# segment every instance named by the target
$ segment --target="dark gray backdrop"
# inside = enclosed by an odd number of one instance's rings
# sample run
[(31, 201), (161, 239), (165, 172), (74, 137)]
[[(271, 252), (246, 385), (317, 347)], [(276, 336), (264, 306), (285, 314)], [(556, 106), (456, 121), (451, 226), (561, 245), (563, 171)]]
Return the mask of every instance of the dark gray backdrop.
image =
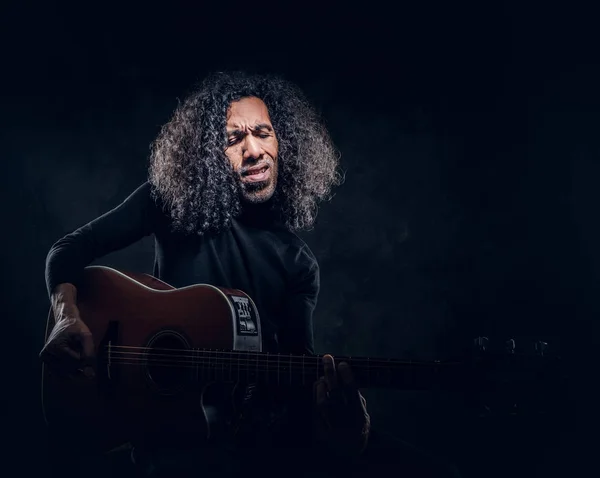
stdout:
[[(568, 356), (573, 384), (582, 385), (583, 370), (598, 311), (598, 206), (600, 74), (591, 12), (554, 9), (543, 4), (503, 3), (491, 7), (477, 3), (424, 2), (414, 5), (349, 8), (300, 4), (283, 10), (264, 5), (175, 7), (145, 6), (135, 10), (109, 4), (56, 6), (23, 3), (8, 7), (2, 95), (3, 290), (9, 418), (6, 437), (25, 467), (43, 470), (45, 449), (39, 397), (39, 359), (48, 305), (44, 281), (44, 258), (54, 240), (116, 205), (145, 179), (149, 144), (185, 93), (210, 70), (239, 67), (278, 73), (299, 84), (321, 112), (340, 151), (347, 180), (330, 203), (324, 204), (313, 231), (302, 234), (322, 264), (322, 291), (315, 319), (317, 352), (324, 353), (427, 359), (455, 356), (478, 334), (502, 340), (515, 336), (518, 346), (530, 338), (545, 339)], [(469, 476), (546, 476), (583, 465), (566, 457), (585, 450), (585, 438), (577, 424), (590, 420), (582, 407), (565, 406), (566, 423), (509, 430), (495, 422), (477, 429), (465, 406), (451, 396), (423, 393), (366, 391), (375, 426), (457, 462)], [(99, 261), (118, 268), (151, 272), (154, 243), (149, 239)]]

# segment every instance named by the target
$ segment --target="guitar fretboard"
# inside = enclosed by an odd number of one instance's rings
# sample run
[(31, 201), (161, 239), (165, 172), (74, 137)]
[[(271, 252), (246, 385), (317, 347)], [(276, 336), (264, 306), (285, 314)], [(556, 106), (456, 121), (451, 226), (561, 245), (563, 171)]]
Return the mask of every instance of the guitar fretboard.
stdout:
[[(108, 350), (109, 363), (114, 364), (143, 364), (153, 367), (169, 367), (186, 370), (198, 380), (253, 382), (259, 381), (281, 385), (309, 385), (325, 374), (321, 355), (274, 354), (246, 351), (233, 351), (198, 349), (147, 349), (134, 347), (114, 346)], [(422, 361), (411, 361), (395, 359), (373, 359), (366, 357), (335, 356), (335, 363), (345, 362), (349, 364), (357, 386), (366, 388), (373, 387), (418, 389), (435, 387), (446, 388), (459, 387), (463, 382), (466, 370), (463, 363), (458, 362)]]

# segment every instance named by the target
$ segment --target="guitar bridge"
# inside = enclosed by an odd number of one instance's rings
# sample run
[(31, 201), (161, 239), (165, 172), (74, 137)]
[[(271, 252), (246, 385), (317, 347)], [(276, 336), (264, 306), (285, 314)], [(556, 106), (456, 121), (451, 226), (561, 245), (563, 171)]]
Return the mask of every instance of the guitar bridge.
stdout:
[(118, 382), (119, 367), (115, 367), (116, 363), (115, 359), (118, 358), (118, 351), (119, 325), (118, 321), (110, 321), (100, 343), (99, 350), (98, 370), (103, 372), (98, 374), (99, 390), (109, 395), (111, 387), (108, 384)]

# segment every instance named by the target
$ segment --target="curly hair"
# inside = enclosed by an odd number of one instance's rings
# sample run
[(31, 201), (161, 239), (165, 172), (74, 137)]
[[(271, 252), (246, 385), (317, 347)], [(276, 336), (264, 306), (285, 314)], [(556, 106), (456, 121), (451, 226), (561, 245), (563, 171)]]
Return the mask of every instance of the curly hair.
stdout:
[(160, 199), (171, 215), (173, 229), (200, 235), (210, 232), (218, 232), (230, 226), (232, 219), (240, 215), (242, 210), (240, 188), (231, 164), (224, 152), (227, 144), (226, 127), (227, 112), (231, 103), (245, 97), (258, 97), (266, 104), (279, 143), (278, 158), (278, 182), (270, 204), (271, 209), (289, 231), (296, 231), (311, 228), (316, 218), (319, 201), (330, 199), (332, 187), (341, 184), (342, 176), (338, 170), (339, 157), (328, 132), (317, 113), (297, 86), (277, 76), (249, 74), (242, 72), (218, 72), (207, 76), (197, 89), (179, 104), (169, 122), (165, 124), (151, 146), (149, 181), (154, 197)]

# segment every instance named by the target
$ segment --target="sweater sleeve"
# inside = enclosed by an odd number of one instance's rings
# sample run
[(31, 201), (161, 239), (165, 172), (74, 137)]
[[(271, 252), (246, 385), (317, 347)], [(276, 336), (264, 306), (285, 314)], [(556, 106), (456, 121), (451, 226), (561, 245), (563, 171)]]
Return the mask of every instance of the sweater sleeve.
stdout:
[(150, 184), (146, 182), (138, 188), (118, 206), (61, 238), (51, 246), (46, 258), (45, 273), (47, 291), (50, 297), (56, 285), (63, 283), (73, 283), (76, 287), (81, 278), (84, 269), (95, 260), (107, 254), (124, 248), (154, 232), (154, 228), (157, 208), (150, 194)]
[[(279, 332), (279, 345), (281, 353), (314, 355), (313, 315), (316, 307), (320, 286), (319, 266), (315, 257), (305, 243), (296, 253), (290, 272), (283, 309), (283, 320)], [(287, 448), (293, 453), (312, 445), (313, 383), (306, 384), (283, 388), (279, 390), (279, 399), (284, 406), (282, 410), (283, 415), (275, 421), (275, 437), (280, 447)]]
[(320, 286), (319, 266), (315, 256), (305, 244), (295, 256), (293, 265), (287, 286), (284, 301), (282, 317), (284, 317), (279, 333), (279, 345), (281, 353), (288, 353), (314, 355), (313, 313), (316, 307)]

